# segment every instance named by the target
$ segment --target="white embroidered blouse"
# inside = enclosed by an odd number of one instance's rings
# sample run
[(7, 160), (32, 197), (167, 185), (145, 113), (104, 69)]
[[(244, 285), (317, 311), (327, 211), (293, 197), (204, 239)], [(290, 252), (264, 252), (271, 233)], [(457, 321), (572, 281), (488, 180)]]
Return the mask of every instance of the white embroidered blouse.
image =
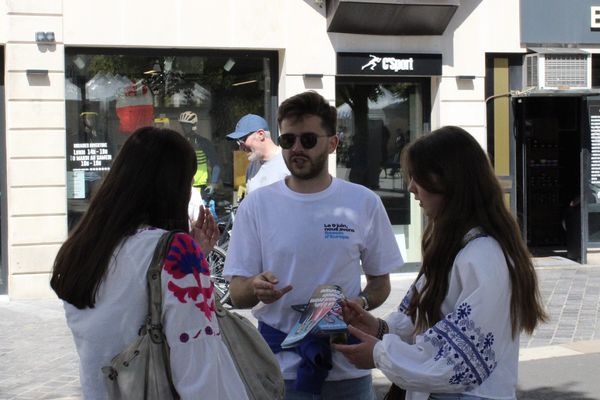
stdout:
[[(189, 235), (181, 233), (175, 236), (161, 273), (163, 302), (162, 316), (164, 329), (170, 349), (171, 369), (175, 387), (181, 399), (247, 399), (245, 389), (229, 353), (221, 338), (214, 306), (213, 286), (209, 276), (208, 266), (198, 245)], [(115, 251), (105, 279), (99, 288), (95, 308), (79, 310), (68, 303), (64, 304), (68, 326), (72, 331), (80, 360), (80, 378), (85, 400), (106, 399), (107, 396), (100, 367), (109, 365), (111, 359), (133, 341), (146, 316), (148, 297), (146, 282), (146, 273), (158, 240), (164, 231), (150, 228), (141, 230), (124, 241)]]
[[(386, 317), (390, 330), (374, 348), (375, 364), (389, 380), (408, 390), (406, 400), (426, 400), (430, 393), (463, 393), (493, 399), (515, 399), (518, 363), (519, 335), (513, 338), (511, 330), (510, 311), (511, 289), (506, 261), (499, 244), (492, 237), (484, 236), (470, 241), (457, 255), (450, 273), (448, 293), (441, 307), (445, 318), (423, 333), (413, 336), (414, 326), (405, 312), (410, 302), (411, 289), (396, 311)], [(424, 276), (416, 284), (418, 288), (424, 285)]]

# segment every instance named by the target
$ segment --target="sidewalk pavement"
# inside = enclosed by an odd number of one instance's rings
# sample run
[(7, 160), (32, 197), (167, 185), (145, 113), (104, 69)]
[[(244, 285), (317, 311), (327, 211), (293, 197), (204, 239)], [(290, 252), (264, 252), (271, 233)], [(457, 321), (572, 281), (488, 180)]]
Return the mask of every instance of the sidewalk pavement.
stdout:
[[(531, 337), (522, 334), (521, 343), (518, 399), (523, 400), (555, 399), (568, 400), (587, 400), (600, 399), (600, 310), (600, 265), (580, 265), (558, 257), (552, 258), (536, 259), (536, 269), (539, 278), (541, 291), (551, 317), (550, 321), (539, 328)], [(66, 326), (62, 304), (57, 300), (27, 300), (11, 301), (0, 295), (0, 400), (81, 399), (78, 372), (78, 359), (70, 332)], [(382, 316), (396, 308), (416, 274), (410, 272), (392, 274), (392, 296), (374, 312), (378, 316)], [(390, 383), (382, 374), (374, 369), (373, 376), (378, 399), (382, 398)], [(241, 310), (241, 314), (249, 316), (249, 310)], [(110, 326), (105, 334), (111, 335)]]

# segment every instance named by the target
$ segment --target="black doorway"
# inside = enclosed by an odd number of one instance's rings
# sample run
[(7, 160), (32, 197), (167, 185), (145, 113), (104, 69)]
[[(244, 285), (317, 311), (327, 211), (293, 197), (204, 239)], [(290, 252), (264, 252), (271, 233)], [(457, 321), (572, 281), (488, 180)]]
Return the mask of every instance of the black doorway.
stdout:
[(582, 98), (578, 96), (540, 96), (514, 99), (517, 149), (517, 208), (524, 236), (531, 252), (537, 256), (560, 255), (581, 262), (581, 218), (580, 203), (581, 181), (581, 164), (580, 160), (582, 131)]

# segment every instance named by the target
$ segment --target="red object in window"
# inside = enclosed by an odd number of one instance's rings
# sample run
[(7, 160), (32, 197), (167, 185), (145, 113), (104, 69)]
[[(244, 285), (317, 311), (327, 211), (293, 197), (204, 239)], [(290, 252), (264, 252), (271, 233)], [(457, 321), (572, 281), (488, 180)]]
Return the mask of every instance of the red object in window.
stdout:
[(117, 96), (116, 107), (116, 112), (119, 119), (119, 130), (125, 134), (130, 134), (140, 127), (153, 125), (154, 114), (153, 99), (148, 87), (140, 82), (124, 87), (122, 92)]
[(133, 133), (137, 129), (144, 126), (153, 126), (153, 118), (154, 112), (153, 105), (139, 105), (137, 106), (125, 106), (117, 109), (116, 112), (119, 119), (119, 128), (122, 133), (129, 134)]

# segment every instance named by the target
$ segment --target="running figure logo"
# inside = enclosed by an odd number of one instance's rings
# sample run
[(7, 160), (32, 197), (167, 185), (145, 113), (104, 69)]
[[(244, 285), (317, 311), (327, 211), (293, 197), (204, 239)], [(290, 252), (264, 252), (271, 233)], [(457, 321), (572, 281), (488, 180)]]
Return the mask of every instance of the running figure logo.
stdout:
[(382, 58), (374, 55), (369, 55), (371, 58), (371, 60), (360, 68), (363, 70), (368, 67), (371, 69), (369, 70), (374, 70), (377, 65), (381, 62)]

